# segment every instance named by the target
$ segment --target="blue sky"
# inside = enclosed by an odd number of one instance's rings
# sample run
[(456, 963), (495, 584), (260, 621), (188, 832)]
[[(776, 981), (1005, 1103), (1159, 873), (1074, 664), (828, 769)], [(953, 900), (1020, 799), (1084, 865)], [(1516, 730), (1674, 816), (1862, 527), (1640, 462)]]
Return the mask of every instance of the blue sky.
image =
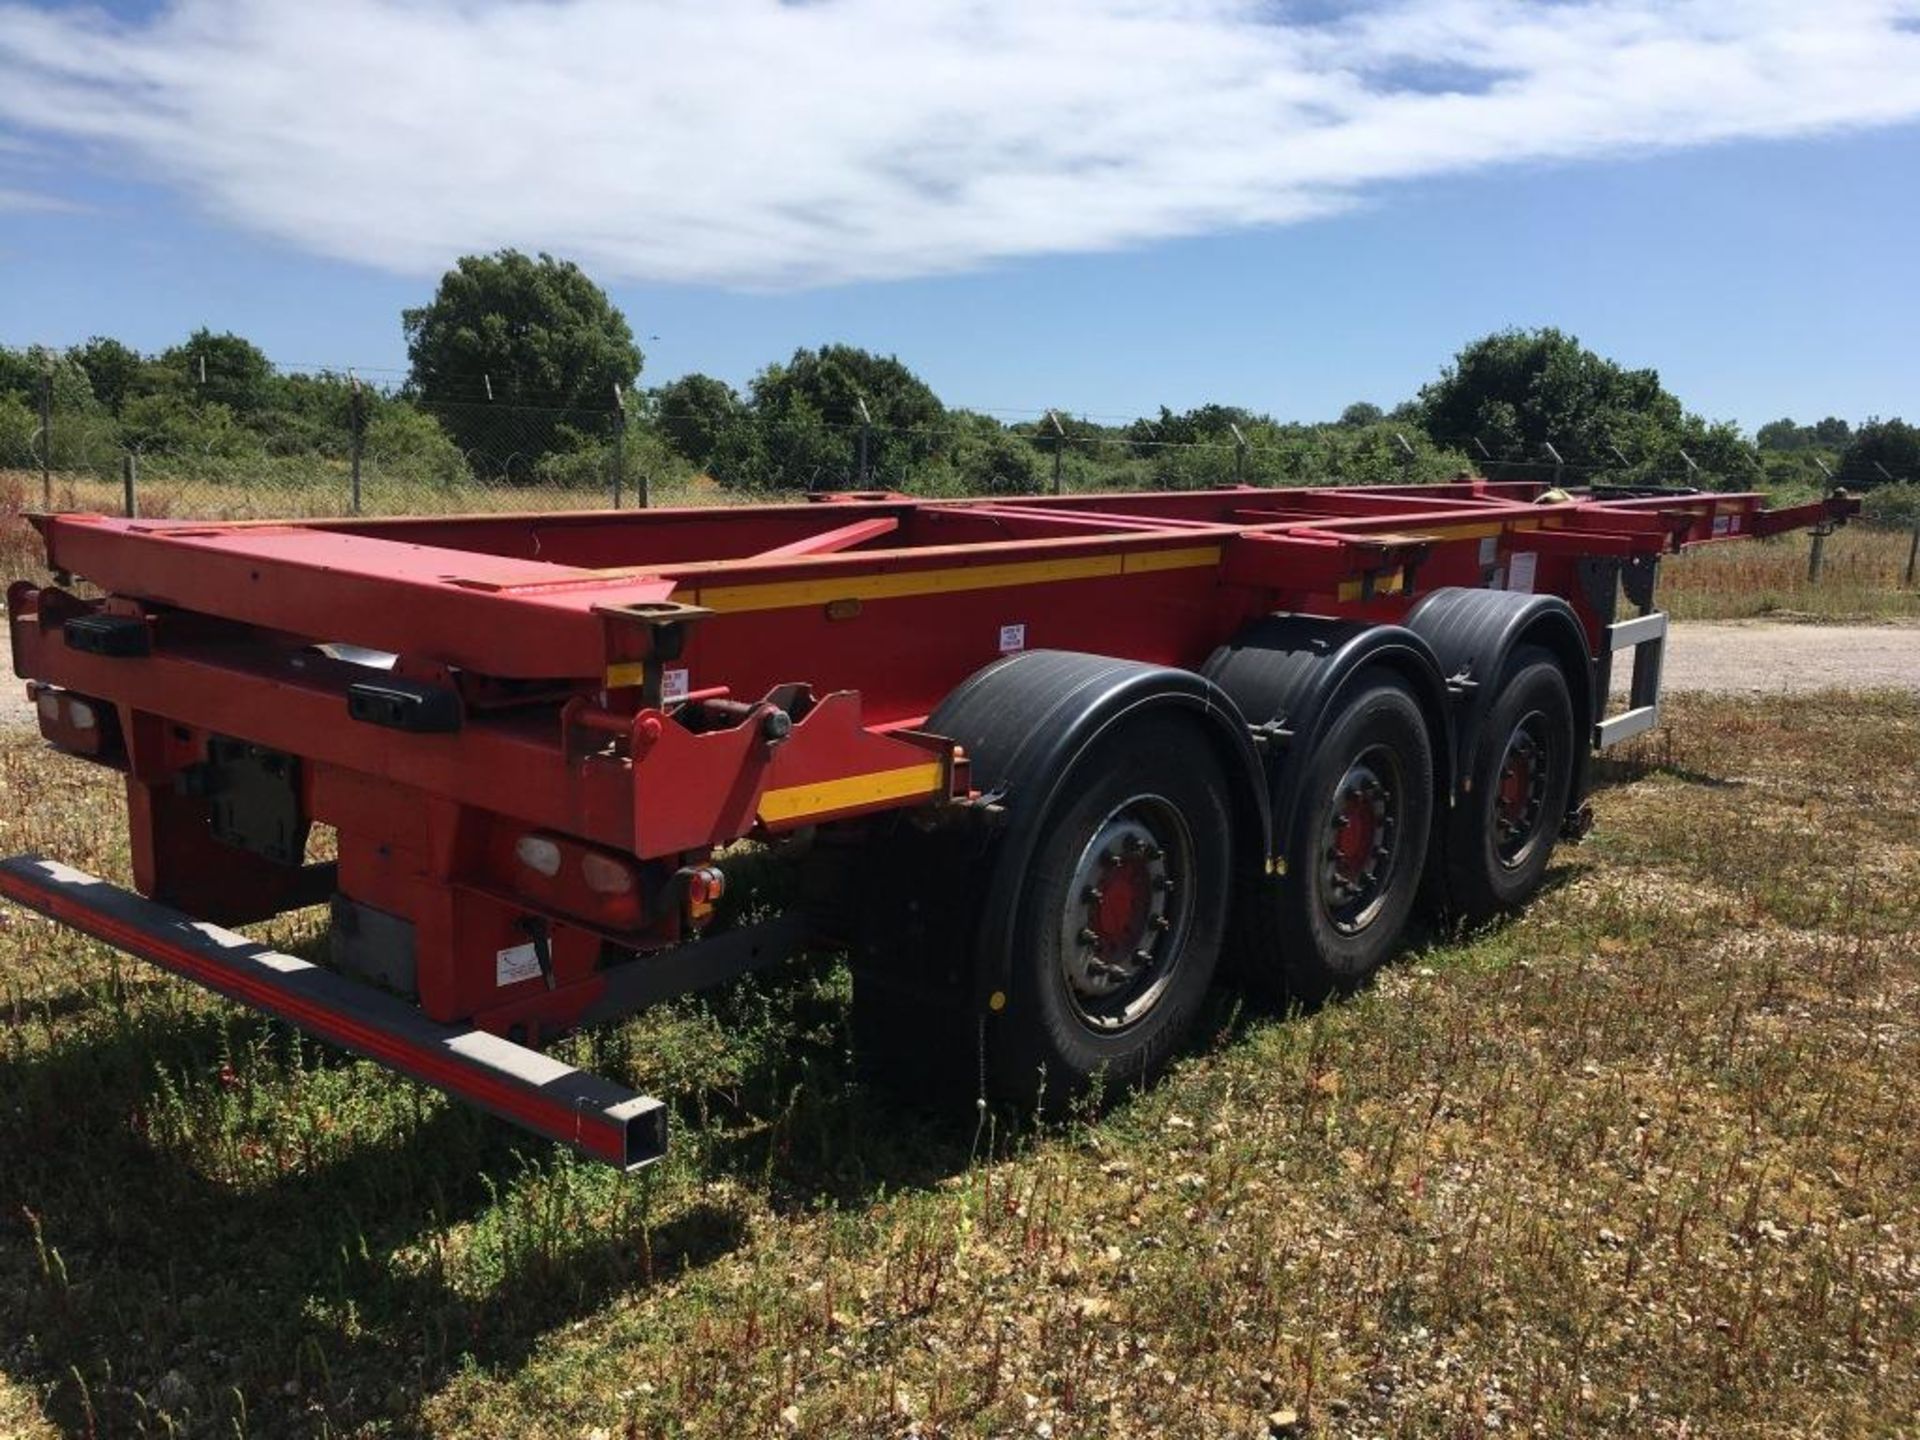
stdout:
[[(201, 324), (246, 334), (284, 364), (398, 372), (405, 364), (398, 311), (429, 296), (437, 270), (461, 251), (511, 243), (579, 257), (628, 314), (648, 356), (646, 381), (700, 369), (737, 383), (798, 346), (838, 339), (901, 355), (951, 403), (1029, 415), (1048, 404), (1115, 418), (1215, 399), (1298, 419), (1407, 398), (1466, 339), (1505, 325), (1558, 324), (1620, 361), (1654, 366), (1694, 410), (1742, 421), (1919, 412), (1920, 77), (1913, 5), (1826, 6), (1814, 31), (1778, 4), (1636, 7), (1605, 0), (1548, 7), (1399, 0), (1292, 15), (1245, 4), (1168, 4), (1145, 35), (1097, 0), (1067, 0), (1089, 61), (1063, 79), (975, 51), (978, 34), (882, 20), (866, 0), (824, 0), (802, 16), (760, 0), (606, 8), (595, 0), (313, 7), (197, 1), (137, 9), (123, 22), (0, 4), (0, 343), (68, 343), (99, 332), (158, 349)], [(845, 35), (815, 24), (844, 10), (923, 83), (852, 101), (839, 98)], [(380, 55), (436, 46), (435, 69), (317, 63), (305, 9)], [(824, 92), (793, 94), (785, 67), (818, 45)], [(560, 73), (603, 38), (624, 57), (618, 72)], [(686, 80), (726, 25), (733, 71)], [(987, 0), (979, 28), (1029, 26), (1023, 7)], [(1049, 35), (986, 36), (1023, 52)], [(618, 144), (601, 149), (596, 117), (616, 127)]]

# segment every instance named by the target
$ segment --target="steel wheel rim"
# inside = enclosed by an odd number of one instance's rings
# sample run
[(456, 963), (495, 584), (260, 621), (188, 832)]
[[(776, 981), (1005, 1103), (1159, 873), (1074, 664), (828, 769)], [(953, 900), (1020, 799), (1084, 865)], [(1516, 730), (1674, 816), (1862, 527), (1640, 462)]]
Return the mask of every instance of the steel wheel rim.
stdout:
[(1328, 919), (1340, 934), (1356, 935), (1376, 921), (1385, 905), (1399, 866), (1399, 837), (1404, 825), (1404, 790), (1399, 759), (1385, 746), (1371, 746), (1356, 756), (1335, 788), (1327, 816), (1318, 872), (1319, 901)]
[(1492, 836), (1496, 858), (1505, 869), (1517, 869), (1527, 863), (1541, 838), (1554, 757), (1546, 714), (1535, 709), (1520, 718), (1509, 735), (1494, 777), (1492, 804)]
[(1076, 862), (1061, 915), (1061, 968), (1066, 996), (1077, 1018), (1091, 1029), (1111, 1035), (1142, 1021), (1164, 996), (1181, 960), (1192, 917), (1195, 842), (1183, 814), (1163, 797), (1144, 793), (1116, 805), (1096, 827)]

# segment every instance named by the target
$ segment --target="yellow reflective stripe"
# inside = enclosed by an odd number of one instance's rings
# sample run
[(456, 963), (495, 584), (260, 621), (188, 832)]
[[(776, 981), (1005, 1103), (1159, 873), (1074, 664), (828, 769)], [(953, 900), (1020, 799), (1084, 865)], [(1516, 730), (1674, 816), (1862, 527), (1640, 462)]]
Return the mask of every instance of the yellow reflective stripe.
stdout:
[(822, 605), (838, 600), (875, 600), (1087, 579), (1165, 570), (1217, 565), (1223, 552), (1218, 545), (1174, 550), (1111, 553), (1084, 557), (790, 581), (701, 587), (692, 602), (722, 613)]
[(643, 684), (645, 675), (645, 662), (641, 661), (611, 663), (607, 668), (605, 678), (605, 688), (610, 689), (637, 687)]
[(762, 822), (778, 823), (810, 815), (830, 813), (909, 796), (944, 794), (947, 786), (945, 762), (936, 760), (925, 763), (838, 779), (767, 790), (762, 796), (757, 811)]
[(1126, 552), (1123, 556), (1123, 571), (1128, 574), (1143, 573), (1217, 565), (1221, 559), (1222, 549), (1219, 545), (1167, 550)]
[(1402, 532), (1342, 532), (1343, 537), (1359, 536), (1378, 543), (1405, 544), (1487, 538), (1511, 531), (1528, 531), (1540, 529), (1548, 523), (1545, 518), (1526, 518), (1491, 522), (1413, 529)]

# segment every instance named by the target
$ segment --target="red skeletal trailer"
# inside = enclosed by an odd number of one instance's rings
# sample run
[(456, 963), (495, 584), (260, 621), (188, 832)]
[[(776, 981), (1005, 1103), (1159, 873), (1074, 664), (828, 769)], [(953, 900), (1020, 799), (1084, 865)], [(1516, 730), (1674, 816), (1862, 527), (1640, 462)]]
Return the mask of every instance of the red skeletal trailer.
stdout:
[[(136, 895), (33, 855), (0, 863), (0, 894), (617, 1165), (645, 1164), (665, 1146), (663, 1106), (536, 1053), (551, 1038), (829, 942), (850, 948), (858, 1035), (924, 1057), (955, 1036), (997, 1094), (1142, 1080), (1177, 1046), (1226, 951), (1245, 984), (1310, 1000), (1357, 985), (1391, 954), (1416, 903), (1482, 915), (1527, 898), (1558, 839), (1583, 830), (1588, 754), (1655, 723), (1665, 619), (1652, 605), (1658, 558), (1681, 548), (1842, 521), (1858, 507), (1845, 496), (1774, 512), (1755, 494), (1586, 490), (1464, 479), (1460, 483), (924, 502), (892, 494), (844, 494), (786, 507), (227, 524), (37, 515), (56, 584), (8, 590), (13, 652), (51, 745), (125, 772)], [(809, 905), (750, 925), (722, 920), (728, 849), (763, 841), (809, 871)], [(330, 902), (331, 960), (309, 966), (218, 928)], [(1628, 708), (1606, 714), (1613, 657), (1635, 652)], [(306, 861), (315, 822), (337, 832), (337, 861)]]

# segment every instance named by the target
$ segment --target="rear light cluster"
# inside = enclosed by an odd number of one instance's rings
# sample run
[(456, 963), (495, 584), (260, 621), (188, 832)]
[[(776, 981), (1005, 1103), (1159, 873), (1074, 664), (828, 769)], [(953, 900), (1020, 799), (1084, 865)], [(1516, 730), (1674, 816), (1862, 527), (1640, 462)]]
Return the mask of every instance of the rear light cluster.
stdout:
[(683, 870), (686, 917), (691, 926), (697, 929), (709, 920), (725, 891), (725, 874), (716, 867), (700, 866)]
[(102, 703), (61, 688), (31, 681), (27, 690), (35, 706), (43, 739), (60, 749), (87, 756), (101, 756), (118, 750), (118, 713)]
[(547, 832), (518, 834), (511, 844), (512, 873), (504, 877), (514, 891), (561, 913), (573, 915), (613, 930), (639, 929), (645, 917), (640, 862), (628, 856)]

